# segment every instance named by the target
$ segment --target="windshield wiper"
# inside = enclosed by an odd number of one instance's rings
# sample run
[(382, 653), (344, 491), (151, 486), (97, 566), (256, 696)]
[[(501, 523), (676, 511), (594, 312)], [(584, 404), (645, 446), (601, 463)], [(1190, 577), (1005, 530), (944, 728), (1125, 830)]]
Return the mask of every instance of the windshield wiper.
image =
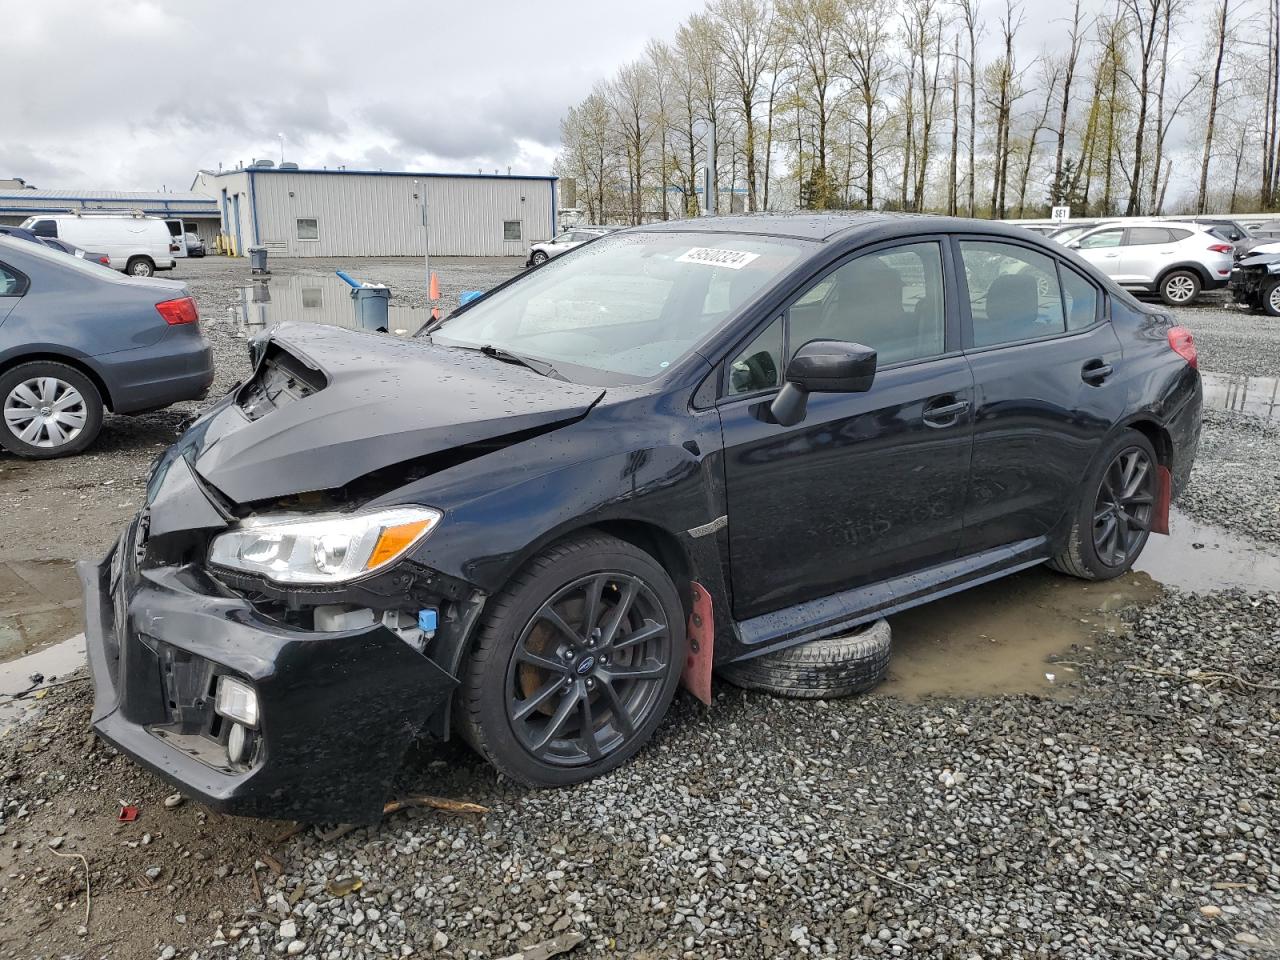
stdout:
[(564, 376), (558, 373), (551, 364), (532, 358), (522, 356), (502, 348), (486, 343), (478, 348), (481, 353), (497, 360), (526, 367), (544, 376), (566, 381)]

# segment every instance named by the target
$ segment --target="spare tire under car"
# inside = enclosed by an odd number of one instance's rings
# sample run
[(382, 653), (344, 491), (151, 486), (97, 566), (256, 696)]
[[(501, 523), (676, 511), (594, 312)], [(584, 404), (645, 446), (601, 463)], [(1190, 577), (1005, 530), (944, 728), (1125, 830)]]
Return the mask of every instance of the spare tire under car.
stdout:
[(820, 699), (843, 697), (869, 690), (879, 684), (887, 675), (891, 644), (891, 628), (883, 618), (857, 628), (853, 633), (813, 641), (724, 666), (719, 670), (722, 677), (737, 686), (789, 698)]

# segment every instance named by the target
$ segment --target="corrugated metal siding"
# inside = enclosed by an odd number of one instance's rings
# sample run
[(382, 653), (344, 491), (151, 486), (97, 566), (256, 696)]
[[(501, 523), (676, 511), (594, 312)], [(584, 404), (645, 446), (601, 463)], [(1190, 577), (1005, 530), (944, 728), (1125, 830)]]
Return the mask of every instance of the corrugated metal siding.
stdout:
[[(256, 205), (259, 234), (256, 240), (287, 256), (304, 257), (342, 256), (422, 256), (425, 236), (421, 221), (421, 193), (426, 189), (430, 207), (432, 255), (479, 256), (523, 255), (531, 243), (551, 238), (553, 230), (553, 181), (501, 177), (430, 177), (416, 181), (404, 175), (285, 173), (273, 172), (252, 174), (252, 190)], [(318, 221), (320, 239), (312, 241), (297, 239), (296, 220), (311, 217)], [(522, 221), (522, 240), (518, 243), (503, 242), (505, 220)], [(247, 196), (241, 206), (245, 245), (250, 245), (251, 217)], [(214, 181), (233, 194), (233, 182), (250, 177), (239, 174)]]

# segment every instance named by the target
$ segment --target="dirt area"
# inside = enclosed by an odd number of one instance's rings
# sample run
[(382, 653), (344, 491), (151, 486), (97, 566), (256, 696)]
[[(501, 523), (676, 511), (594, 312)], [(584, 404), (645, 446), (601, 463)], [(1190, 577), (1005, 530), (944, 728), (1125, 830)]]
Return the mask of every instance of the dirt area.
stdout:
[[(1280, 866), (1274, 852), (1280, 784), (1280, 427), (1265, 379), (1280, 374), (1280, 326), (1218, 305), (1183, 311), (1201, 344), (1201, 368), (1215, 377), (1200, 458), (1169, 538), (1153, 538), (1136, 571), (1110, 584), (1084, 584), (1036, 568), (895, 617), (892, 678), (872, 696), (820, 703), (785, 702), (719, 684), (710, 710), (681, 695), (653, 745), (611, 776), (563, 792), (517, 790), (459, 744), (424, 745), (407, 764), (397, 794), (464, 798), (488, 808), (484, 816), (415, 809), (343, 835), (221, 816), (172, 795), (172, 788), (88, 735), (91, 693), (83, 672), (72, 560), (99, 557), (138, 503), (147, 467), (196, 407), (109, 421), (98, 444), (84, 457), (35, 465), (0, 455), (0, 660), (36, 652), (0, 665), (0, 958), (400, 957), (500, 958), (559, 935), (580, 934), (579, 955), (632, 957), (1015, 956), (1053, 958), (1262, 956), (1280, 946)], [(224, 390), (247, 370), (244, 335), (263, 312), (334, 307), (333, 269), (389, 284), (408, 324), (425, 308), (419, 261), (274, 262), (269, 302), (239, 262), (212, 258), (179, 267), (200, 303)], [(496, 283), (521, 267), (513, 261), (435, 261), (446, 299)], [(137, 820), (120, 822), (121, 805), (137, 807)]]

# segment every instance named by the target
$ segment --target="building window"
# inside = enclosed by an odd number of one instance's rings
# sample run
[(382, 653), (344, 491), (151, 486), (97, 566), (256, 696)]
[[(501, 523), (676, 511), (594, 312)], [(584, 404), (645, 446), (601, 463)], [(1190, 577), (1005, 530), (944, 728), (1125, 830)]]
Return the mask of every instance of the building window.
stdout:
[(314, 218), (300, 218), (296, 220), (297, 240), (319, 240), (318, 227), (318, 220)]
[(509, 241), (518, 242), (522, 240), (522, 225), (521, 221), (515, 220), (504, 221), (503, 229), (504, 235), (504, 241)]

